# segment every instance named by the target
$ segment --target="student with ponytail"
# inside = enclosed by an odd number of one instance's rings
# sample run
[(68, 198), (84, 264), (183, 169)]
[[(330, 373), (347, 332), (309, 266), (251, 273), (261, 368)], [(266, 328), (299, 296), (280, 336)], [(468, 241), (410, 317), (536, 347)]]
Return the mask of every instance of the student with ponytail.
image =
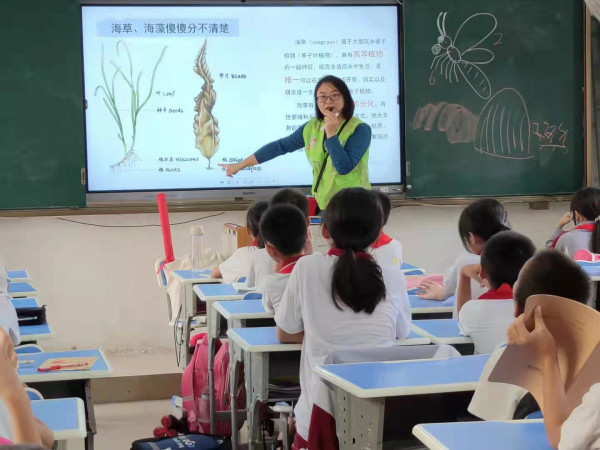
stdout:
[(275, 316), (278, 337), (281, 342), (303, 342), (300, 372), (301, 395), (295, 409), (297, 434), (292, 449), (305, 448), (318, 379), (314, 369), (323, 363), (327, 355), (334, 351), (364, 347), (392, 345), (397, 338), (402, 339), (408, 335), (411, 317), (405, 279), (399, 267), (391, 265), (379, 266), (368, 252), (369, 247), (377, 240), (383, 223), (381, 208), (374, 193), (362, 188), (351, 188), (340, 191), (333, 196), (323, 216), (322, 235), (332, 246), (327, 255), (318, 253), (300, 258), (292, 271), (286, 290)]
[[(500, 202), (490, 198), (483, 198), (472, 203), (463, 210), (459, 218), (458, 229), (463, 246), (468, 253), (461, 254), (444, 275), (444, 285), (429, 281), (424, 282), (418, 287), (424, 292), (418, 296), (427, 299), (444, 300), (455, 294), (463, 267), (467, 265), (480, 263), (480, 256), (488, 240), (498, 232), (510, 230), (510, 225), (507, 212)], [(486, 292), (486, 288), (481, 288), (480, 283), (473, 282), (471, 286), (472, 297), (477, 298)]]
[[(572, 258), (578, 250), (588, 250), (594, 253), (600, 253), (600, 189), (595, 187), (585, 187), (578, 190), (573, 196), (570, 207), (570, 212), (564, 214), (557, 223), (557, 228), (555, 232), (547, 242), (547, 246), (555, 248)], [(569, 231), (563, 231), (563, 228), (572, 220), (576, 228)]]

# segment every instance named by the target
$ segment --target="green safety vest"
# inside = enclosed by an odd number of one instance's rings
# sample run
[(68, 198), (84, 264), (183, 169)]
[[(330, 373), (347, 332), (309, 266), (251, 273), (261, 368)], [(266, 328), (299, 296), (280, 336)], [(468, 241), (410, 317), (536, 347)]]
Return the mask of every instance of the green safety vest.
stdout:
[[(303, 135), (307, 157), (313, 169), (313, 182), (311, 192), (321, 210), (326, 208), (331, 198), (340, 190), (351, 187), (362, 187), (366, 189), (371, 189), (368, 173), (368, 166), (369, 148), (361, 159), (351, 172), (345, 175), (340, 175), (336, 170), (332, 162), (328, 161), (316, 193), (315, 184), (327, 155), (323, 148), (325, 133), (322, 129), (324, 122), (313, 117), (304, 127)], [(356, 117), (352, 117), (337, 137), (343, 147), (348, 139), (354, 132), (357, 126), (363, 122)]]

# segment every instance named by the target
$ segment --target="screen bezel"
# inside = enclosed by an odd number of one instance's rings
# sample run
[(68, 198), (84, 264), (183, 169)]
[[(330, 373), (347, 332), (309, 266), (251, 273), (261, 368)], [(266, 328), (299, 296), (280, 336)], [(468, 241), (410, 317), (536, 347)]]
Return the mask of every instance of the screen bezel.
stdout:
[[(405, 147), (404, 89), (403, 26), (402, 4), (396, 0), (379, 0), (375, 2), (344, 0), (301, 0), (290, 2), (275, 0), (185, 0), (167, 4), (165, 0), (87, 0), (80, 3), (83, 94), (85, 99), (85, 86), (83, 38), (83, 8), (103, 6), (121, 7), (194, 6), (216, 6), (249, 7), (274, 6), (283, 7), (323, 6), (330, 7), (357, 6), (396, 6), (398, 28), (399, 76), (398, 97), (397, 101), (400, 115), (400, 173), (401, 181), (397, 183), (371, 183), (378, 188), (391, 194), (403, 193), (406, 180)], [(84, 129), (86, 196), (87, 204), (143, 203), (155, 200), (156, 193), (164, 191), (169, 199), (184, 202), (213, 201), (217, 200), (228, 201), (267, 198), (283, 187), (293, 187), (309, 194), (311, 185), (254, 186), (245, 188), (235, 187), (167, 189), (121, 190), (98, 190), (90, 191), (88, 180), (89, 176), (87, 150), (86, 115), (84, 110)], [(85, 102), (87, 109), (87, 98)]]

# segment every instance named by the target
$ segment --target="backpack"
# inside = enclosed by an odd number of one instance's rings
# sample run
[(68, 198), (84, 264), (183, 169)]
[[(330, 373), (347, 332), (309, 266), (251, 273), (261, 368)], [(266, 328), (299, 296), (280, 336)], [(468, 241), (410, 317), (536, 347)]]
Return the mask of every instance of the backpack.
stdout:
[[(195, 348), (191, 361), (183, 372), (181, 389), (183, 398), (182, 405), (186, 415), (189, 429), (191, 433), (201, 432), (210, 434), (215, 433), (225, 436), (232, 436), (231, 424), (230, 420), (216, 422), (215, 430), (211, 430), (210, 423), (210, 416), (208, 387), (208, 336), (203, 333), (194, 337)], [(218, 338), (215, 342), (214, 375), (214, 382), (215, 412), (224, 411), (230, 411), (230, 377), (229, 368), (230, 356), (228, 343), (222, 344)], [(240, 376), (240, 383), (238, 387), (238, 401), (237, 408), (242, 410), (245, 406), (245, 389), (243, 376)]]
[(231, 443), (226, 437), (205, 435), (201, 434), (188, 434), (175, 437), (145, 439), (137, 440), (132, 443), (131, 450), (159, 450), (186, 449), (209, 450), (231, 450)]

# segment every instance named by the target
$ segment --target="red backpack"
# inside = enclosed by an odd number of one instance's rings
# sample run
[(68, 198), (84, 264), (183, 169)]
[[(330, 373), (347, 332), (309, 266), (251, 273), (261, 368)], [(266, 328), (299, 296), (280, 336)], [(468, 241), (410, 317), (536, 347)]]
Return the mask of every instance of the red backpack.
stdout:
[[(216, 434), (226, 436), (231, 436), (231, 420), (216, 422), (215, 430), (211, 430), (210, 421), (208, 374), (208, 337), (204, 332), (193, 337), (191, 342), (195, 347), (191, 361), (183, 372), (181, 389), (183, 398), (182, 405), (186, 415), (190, 432), (197, 433)], [(215, 412), (230, 411), (230, 380), (229, 365), (230, 359), (228, 343), (222, 344), (218, 338), (215, 342), (214, 378)], [(245, 389), (242, 371), (238, 388), (237, 403), (237, 409), (245, 409)]]

